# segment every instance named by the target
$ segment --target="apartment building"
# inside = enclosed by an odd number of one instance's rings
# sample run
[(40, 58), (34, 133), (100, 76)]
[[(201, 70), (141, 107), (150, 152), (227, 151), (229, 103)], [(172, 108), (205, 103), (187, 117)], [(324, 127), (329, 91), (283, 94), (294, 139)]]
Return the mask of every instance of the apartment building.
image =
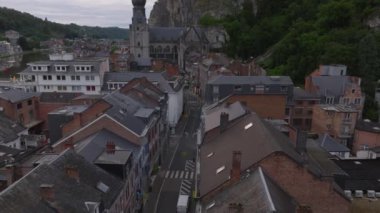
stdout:
[(29, 63), (27, 68), (20, 73), (20, 84), (24, 87), (26, 91), (47, 92), (68, 92), (90, 94), (100, 94), (101, 88), (103, 84), (103, 77), (106, 72), (109, 72), (109, 63), (108, 58), (75, 59), (72, 54), (57, 54), (53, 55), (50, 55), (50, 60), (46, 61), (38, 61)]
[(326, 133), (328, 134), (339, 142), (347, 146), (349, 146), (353, 136), (356, 123), (359, 112), (358, 110), (352, 107), (343, 105), (330, 105), (323, 104), (319, 105), (315, 105), (313, 108), (313, 112), (311, 132), (321, 134)]

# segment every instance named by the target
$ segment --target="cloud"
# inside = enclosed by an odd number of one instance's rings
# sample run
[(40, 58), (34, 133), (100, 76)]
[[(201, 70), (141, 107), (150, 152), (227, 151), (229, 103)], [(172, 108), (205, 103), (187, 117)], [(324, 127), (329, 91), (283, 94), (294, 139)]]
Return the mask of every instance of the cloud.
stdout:
[[(131, 0), (64, 0), (66, 1), (58, 0), (0, 0), (0, 6), (10, 8), (29, 13), (35, 16), (52, 21), (65, 24), (74, 23), (79, 25), (96, 26), (106, 27), (115, 26), (124, 28), (128, 28), (132, 17), (132, 5)], [(154, 4), (155, 0), (147, 0), (146, 9), (147, 18)]]

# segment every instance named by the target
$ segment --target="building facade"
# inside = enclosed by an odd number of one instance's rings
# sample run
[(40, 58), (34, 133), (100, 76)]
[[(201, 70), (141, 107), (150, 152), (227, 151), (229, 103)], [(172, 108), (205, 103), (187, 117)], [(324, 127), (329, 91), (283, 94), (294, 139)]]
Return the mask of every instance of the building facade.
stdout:
[(339, 142), (346, 146), (350, 146), (354, 132), (354, 130), (359, 112), (359, 111), (354, 108), (342, 105), (315, 105), (313, 108), (313, 112), (311, 132), (314, 133), (322, 134), (326, 133)]
[(317, 96), (310, 93), (309, 93), (302, 89), (297, 87), (298, 88), (294, 88), (294, 107), (292, 111), (292, 120), (291, 125), (292, 125), (297, 128), (304, 131), (310, 131), (312, 122), (313, 113), (313, 109), (314, 105), (319, 104), (320, 100), (321, 99)]
[(27, 68), (20, 73), (20, 84), (24, 86), (25, 90), (39, 92), (68, 92), (90, 94), (100, 94), (101, 88), (103, 84), (104, 73), (109, 72), (109, 63), (108, 58), (78, 59), (74, 59), (72, 54), (59, 54), (57, 55), (50, 55), (50, 61), (40, 61), (29, 63)]

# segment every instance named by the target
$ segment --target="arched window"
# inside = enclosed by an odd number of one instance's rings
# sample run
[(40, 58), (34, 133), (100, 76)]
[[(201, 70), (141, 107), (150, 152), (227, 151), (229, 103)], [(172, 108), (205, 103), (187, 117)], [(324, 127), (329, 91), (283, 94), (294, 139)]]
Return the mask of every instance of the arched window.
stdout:
[(164, 53), (170, 53), (170, 47), (167, 45), (164, 50)]
[(157, 53), (161, 53), (162, 51), (162, 47), (160, 46), (158, 46), (156, 50)]

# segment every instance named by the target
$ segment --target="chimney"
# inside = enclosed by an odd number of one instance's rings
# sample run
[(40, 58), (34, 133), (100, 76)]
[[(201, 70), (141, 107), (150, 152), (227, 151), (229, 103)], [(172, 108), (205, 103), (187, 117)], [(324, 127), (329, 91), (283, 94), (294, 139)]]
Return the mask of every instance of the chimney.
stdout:
[(54, 185), (52, 184), (41, 184), (40, 187), (40, 195), (42, 199), (46, 201), (53, 202), (54, 200)]
[(229, 114), (224, 112), (223, 111), (220, 115), (220, 131), (221, 133), (225, 131), (227, 128), (229, 120)]
[(231, 180), (234, 181), (238, 181), (240, 180), (241, 170), (241, 151), (233, 151), (232, 165), (231, 174)]
[(65, 166), (65, 171), (67, 176), (74, 179), (78, 182), (79, 182), (79, 172), (77, 167), (75, 166)]
[(110, 141), (108, 143), (107, 141), (106, 148), (106, 152), (109, 154), (114, 154), (115, 152), (115, 146), (114, 142)]
[(299, 129), (297, 129), (296, 146), (296, 151), (300, 154), (301, 154), (306, 152), (306, 148), (307, 134), (306, 132)]

